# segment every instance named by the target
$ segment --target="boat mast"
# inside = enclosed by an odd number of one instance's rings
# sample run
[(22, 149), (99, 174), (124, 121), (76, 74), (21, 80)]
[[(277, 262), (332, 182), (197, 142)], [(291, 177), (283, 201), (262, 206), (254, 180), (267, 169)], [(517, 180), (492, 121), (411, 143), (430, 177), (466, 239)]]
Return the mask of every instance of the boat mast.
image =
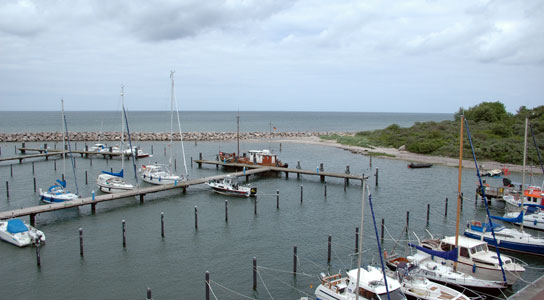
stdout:
[[(177, 105), (177, 100), (175, 97), (175, 88), (173, 83), (172, 85), (172, 89), (173, 103), (175, 104), (176, 108), (176, 113), (180, 138), (180, 139), (182, 150), (183, 161), (185, 173), (185, 178), (189, 177), (188, 176), (188, 172), (184, 148), (183, 139), (183, 134), (181, 128), (181, 124), (180, 120), (178, 104)], [(172, 76), (171, 74), (173, 82), (173, 73)], [(174, 72), (176, 71), (171, 71)]]
[[(521, 205), (522, 213), (523, 215), (524, 203), (524, 199), (525, 179), (526, 157), (527, 155), (526, 150), (527, 152), (527, 139), (528, 119), (526, 116), (525, 121), (525, 128), (524, 139), (523, 160), (522, 179), (522, 183), (521, 194), (522, 192), (521, 199)], [(520, 230), (523, 231), (523, 218), (522, 221), (520, 225)]]
[(124, 119), (124, 111), (123, 113), (124, 107), (124, 85), (121, 85), (121, 123), (122, 127), (121, 136), (121, 143), (120, 147), (122, 164), (121, 169), (122, 172), (124, 172), (124, 127), (125, 124)]
[(359, 298), (359, 294), (360, 272), (361, 265), (362, 247), (362, 237), (364, 217), (365, 197), (365, 192), (367, 187), (366, 184), (366, 180), (363, 176), (362, 186), (362, 190), (361, 213), (361, 220), (359, 234), (359, 242), (358, 249), (359, 253), (357, 253), (358, 255), (357, 276), (355, 292), (356, 294), (356, 298), (354, 299), (358, 300)]
[[(457, 203), (456, 222), (455, 245), (457, 249), (457, 257), (460, 253), (460, 250), (458, 246), (459, 232), (460, 213), (461, 197), (461, 193), (462, 171), (463, 148), (464, 119), (464, 115), (461, 115), (460, 139), (459, 154), (458, 180), (458, 188)], [(454, 270), (457, 271), (457, 260), (454, 263)]]
[(63, 161), (63, 171), (62, 176), (63, 176), (62, 180), (65, 181), (65, 167), (66, 147), (66, 143), (65, 138), (66, 140), (65, 130), (64, 111), (64, 101), (65, 100), (61, 99), (61, 117), (62, 129), (63, 149), (63, 155), (62, 153)]
[(170, 170), (172, 166), (173, 146), (172, 148), (173, 138), (173, 117), (174, 97), (174, 75), (175, 71), (171, 71), (170, 77), (171, 79), (171, 122), (170, 139), (170, 143), (169, 145), (170, 149), (169, 166)]
[(238, 109), (237, 122), (237, 155), (236, 160), (237, 162), (239, 158), (240, 144), (240, 126), (240, 118), (239, 111)]

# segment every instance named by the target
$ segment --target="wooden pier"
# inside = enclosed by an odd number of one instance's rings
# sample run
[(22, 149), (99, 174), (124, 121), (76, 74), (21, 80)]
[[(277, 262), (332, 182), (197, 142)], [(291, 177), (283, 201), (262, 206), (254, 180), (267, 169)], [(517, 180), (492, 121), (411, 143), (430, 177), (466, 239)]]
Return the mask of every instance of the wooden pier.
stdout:
[(207, 177), (191, 180), (179, 182), (177, 184), (161, 185), (135, 189), (130, 191), (119, 193), (98, 195), (94, 197), (82, 198), (70, 201), (48, 204), (0, 212), (0, 219), (7, 219), (25, 216), (29, 216), (31, 225), (34, 225), (36, 215), (42, 213), (87, 205), (91, 205), (92, 212), (95, 212), (97, 203), (131, 197), (139, 196), (140, 202), (144, 203), (144, 196), (147, 194), (170, 190), (179, 189), (186, 191), (186, 188), (193, 185), (203, 184), (211, 180), (222, 179), (228, 176), (238, 177), (239, 176), (247, 176), (270, 171), (270, 168), (266, 167), (261, 167), (250, 170), (240, 172), (224, 174)]
[(21, 165), (24, 159), (36, 158), (45, 157), (46, 160), (48, 160), (49, 156), (55, 156), (62, 155), (62, 151), (58, 151), (45, 153), (36, 154), (22, 155), (10, 157), (0, 158), (0, 162), (10, 161), (14, 160), (18, 160)]

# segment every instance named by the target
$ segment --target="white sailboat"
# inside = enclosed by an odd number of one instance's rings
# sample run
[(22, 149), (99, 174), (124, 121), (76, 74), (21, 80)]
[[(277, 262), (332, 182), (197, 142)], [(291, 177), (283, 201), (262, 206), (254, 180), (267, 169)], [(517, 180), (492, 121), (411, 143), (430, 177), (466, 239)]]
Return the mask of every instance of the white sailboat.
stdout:
[[(141, 166), (140, 171), (142, 175), (142, 179), (146, 182), (157, 185), (175, 184), (187, 180), (188, 175), (183, 144), (183, 136), (181, 131), (181, 127), (179, 115), (179, 109), (177, 109), (177, 102), (175, 101), (174, 76), (175, 71), (171, 71), (170, 77), (171, 79), (171, 122), (170, 141), (169, 146), (170, 150), (169, 165), (155, 163)], [(173, 152), (173, 137), (174, 105), (176, 105), (178, 126), (180, 133), (184, 167), (185, 169), (185, 175), (178, 175), (173, 172), (172, 173)]]
[[(78, 193), (72, 193), (66, 189), (66, 182), (64, 179), (64, 175), (66, 172), (66, 166), (65, 162), (66, 154), (66, 134), (67, 130), (66, 125), (66, 121), (64, 113), (64, 102), (65, 101), (61, 100), (61, 112), (62, 116), (61, 118), (62, 124), (63, 148), (62, 158), (63, 156), (63, 178), (60, 180), (56, 180), (55, 184), (49, 187), (48, 191), (43, 191), (41, 188), (39, 189), (40, 199), (46, 203), (63, 202), (77, 199), (79, 198)], [(74, 166), (72, 160), (72, 168), (74, 175), (74, 181), (76, 185), (76, 190), (78, 189), (75, 174)], [(71, 154), (69, 142), (68, 143), (68, 150)], [(71, 155), (71, 160), (74, 158)]]
[(123, 148), (125, 143), (124, 141), (125, 129), (124, 106), (124, 88), (122, 85), (121, 90), (121, 100), (122, 104), (121, 115), (121, 123), (122, 127), (120, 147), (119, 150), (121, 154), (121, 170), (117, 173), (104, 171), (98, 176), (97, 181), (97, 185), (102, 192), (109, 193), (117, 193), (126, 191), (131, 190), (135, 188), (135, 186), (129, 183), (124, 180), (124, 160), (125, 152)]

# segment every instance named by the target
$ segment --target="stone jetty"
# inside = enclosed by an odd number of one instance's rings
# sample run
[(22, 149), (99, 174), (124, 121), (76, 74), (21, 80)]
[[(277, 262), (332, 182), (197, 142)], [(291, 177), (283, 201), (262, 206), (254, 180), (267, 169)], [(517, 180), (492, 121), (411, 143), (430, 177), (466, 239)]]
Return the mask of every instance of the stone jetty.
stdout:
[[(287, 139), (318, 136), (331, 134), (344, 135), (350, 135), (354, 132), (312, 132), (307, 131), (303, 132), (276, 132), (272, 133), (266, 132), (240, 132), (240, 140), (263, 139)], [(62, 132), (40, 132), (34, 133), (24, 132), (22, 133), (0, 133), (0, 142), (37, 142), (62, 141)], [(236, 140), (237, 135), (236, 132), (187, 132), (183, 134), (183, 139), (189, 141), (223, 141)], [(121, 137), (121, 132), (69, 132), (69, 137), (71, 141), (120, 141)], [(158, 132), (135, 132), (130, 134), (133, 141), (166, 141), (170, 140), (170, 133)], [(180, 137), (179, 132), (174, 134), (173, 139), (179, 141)]]

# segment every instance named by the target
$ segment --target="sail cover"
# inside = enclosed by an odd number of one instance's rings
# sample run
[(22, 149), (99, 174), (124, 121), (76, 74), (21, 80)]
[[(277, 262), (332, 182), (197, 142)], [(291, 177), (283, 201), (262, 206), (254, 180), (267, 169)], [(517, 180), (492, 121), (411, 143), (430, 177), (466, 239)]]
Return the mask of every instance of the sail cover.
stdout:
[(440, 251), (428, 249), (420, 246), (409, 243), (408, 245), (433, 256), (441, 257), (442, 258), (453, 261), (457, 261), (457, 257), (458, 252), (457, 248), (452, 249), (454, 250), (446, 251)]
[(8, 220), (7, 229), (8, 232), (12, 234), (21, 233), (19, 232), (24, 232), (28, 231), (28, 229), (26, 225), (24, 224), (22, 220), (18, 219), (10, 219), (12, 220)]
[(502, 221), (515, 223), (519, 223), (523, 222), (523, 211), (521, 211), (519, 215), (517, 217), (513, 218), (504, 217), (496, 216), (491, 216), (492, 219), (500, 220)]
[(496, 230), (503, 226), (502, 225), (495, 223), (489, 222), (491, 223), (484, 223), (480, 226), (472, 225), (471, 223), (471, 230), (479, 232), (483, 232), (484, 226), (486, 232), (491, 232), (491, 227), (495, 230)]
[(66, 188), (66, 181), (64, 180), (65, 181), (61, 180), (56, 180), (57, 183), (64, 188)]
[(124, 169), (121, 170), (121, 171), (117, 173), (113, 172), (102, 171), (103, 174), (106, 174), (114, 176), (123, 178), (124, 176)]

